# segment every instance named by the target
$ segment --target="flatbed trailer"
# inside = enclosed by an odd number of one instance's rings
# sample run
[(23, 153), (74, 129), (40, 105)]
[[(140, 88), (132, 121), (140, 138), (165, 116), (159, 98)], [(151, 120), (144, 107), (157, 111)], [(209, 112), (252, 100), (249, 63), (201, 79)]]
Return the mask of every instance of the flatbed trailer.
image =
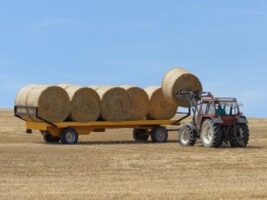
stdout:
[[(78, 141), (78, 135), (88, 135), (92, 132), (103, 132), (107, 129), (133, 128), (133, 137), (135, 141), (140, 142), (146, 142), (151, 135), (152, 142), (157, 143), (162, 143), (167, 142), (168, 138), (168, 131), (176, 131), (178, 132), (181, 121), (190, 116), (192, 110), (188, 109), (188, 112), (178, 112), (176, 113), (182, 115), (179, 119), (175, 120), (148, 120), (128, 121), (116, 122), (104, 121), (82, 122), (69, 122), (69, 121), (57, 123), (53, 123), (45, 120), (41, 118), (38, 114), (38, 108), (29, 108), (33, 110), (27, 113), (27, 115), (31, 114), (36, 119), (38, 119), (38, 121), (25, 121), (23, 116), (26, 115), (19, 112), (21, 107), (15, 106), (14, 111), (14, 115), (19, 118), (24, 120), (25, 122), (26, 130), (27, 133), (32, 133), (32, 130), (37, 130), (41, 132), (43, 136), (45, 142), (50, 143), (57, 143), (60, 141), (64, 144), (76, 144)], [(170, 126), (173, 128), (166, 128)]]

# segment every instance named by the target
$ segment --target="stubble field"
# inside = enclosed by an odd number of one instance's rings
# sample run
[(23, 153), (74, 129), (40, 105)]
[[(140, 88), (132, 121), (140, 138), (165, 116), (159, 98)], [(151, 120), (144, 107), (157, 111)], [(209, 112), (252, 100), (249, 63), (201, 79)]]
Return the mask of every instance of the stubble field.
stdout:
[(267, 199), (267, 120), (250, 119), (251, 139), (247, 149), (232, 149), (228, 148), (212, 149), (204, 148), (199, 144), (191, 148), (180, 147), (177, 143), (177, 134), (171, 133), (169, 143), (157, 145), (151, 143), (145, 144), (137, 144), (133, 142), (130, 129), (108, 131), (104, 133), (94, 133), (89, 136), (81, 136), (79, 145), (69, 146), (44, 144), (41, 135), (36, 133), (29, 135), (24, 133), (24, 123), (20, 120), (13, 117), (11, 110), (0, 110), (0, 199)]

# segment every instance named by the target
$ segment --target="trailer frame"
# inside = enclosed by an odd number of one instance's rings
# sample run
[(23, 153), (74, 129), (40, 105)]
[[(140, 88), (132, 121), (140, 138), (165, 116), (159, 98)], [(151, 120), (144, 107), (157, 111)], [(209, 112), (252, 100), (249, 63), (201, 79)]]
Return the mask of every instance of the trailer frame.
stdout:
[[(164, 128), (166, 133), (164, 134), (168, 134), (168, 131), (179, 131), (179, 127), (182, 121), (191, 115), (191, 110), (189, 107), (187, 112), (178, 112), (176, 113), (183, 116), (176, 120), (149, 120), (127, 121), (116, 122), (104, 121), (82, 122), (72, 122), (68, 121), (56, 123), (51, 122), (46, 120), (39, 116), (38, 112), (38, 108), (33, 107), (14, 106), (14, 115), (19, 118), (25, 121), (26, 133), (32, 133), (32, 130), (36, 130), (40, 131), (43, 135), (48, 134), (56, 138), (61, 138), (64, 131), (68, 129), (71, 130), (76, 131), (77, 135), (88, 135), (92, 132), (105, 132), (106, 129), (112, 129), (131, 128), (135, 130), (144, 130), (149, 135), (153, 134), (153, 131), (156, 132), (160, 129)], [(39, 121), (27, 121), (24, 117), (25, 115), (33, 117)], [(27, 113), (20, 113), (19, 110), (22, 109), (27, 109)], [(172, 126), (172, 128), (167, 128), (167, 126)]]

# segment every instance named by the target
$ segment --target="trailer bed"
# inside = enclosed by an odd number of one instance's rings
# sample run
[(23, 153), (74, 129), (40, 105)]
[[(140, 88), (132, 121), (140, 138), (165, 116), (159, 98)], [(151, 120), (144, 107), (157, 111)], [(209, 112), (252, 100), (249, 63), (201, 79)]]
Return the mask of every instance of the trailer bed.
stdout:
[[(116, 122), (104, 121), (82, 122), (67, 122), (53, 123), (45, 120), (38, 116), (38, 108), (33, 108), (33, 113), (35, 118), (39, 119), (39, 121), (25, 121), (26, 131), (28, 133), (32, 133), (32, 130), (38, 130), (43, 134), (45, 142), (54, 141), (60, 141), (60, 139), (62, 143), (77, 143), (79, 135), (87, 135), (93, 132), (103, 132), (107, 129), (133, 128), (133, 136), (136, 141), (147, 141), (149, 136), (151, 135), (152, 141), (156, 143), (166, 142), (168, 137), (168, 131), (177, 131), (181, 121), (190, 116), (190, 110), (186, 113), (178, 113), (186, 115), (176, 120), (148, 120), (126, 121)], [(16, 106), (14, 110), (16, 116), (24, 120), (23, 115), (18, 112), (18, 108)], [(75, 137), (75, 141), (69, 142), (63, 140), (68, 140), (67, 136)], [(166, 127), (168, 126), (175, 126), (171, 129)]]

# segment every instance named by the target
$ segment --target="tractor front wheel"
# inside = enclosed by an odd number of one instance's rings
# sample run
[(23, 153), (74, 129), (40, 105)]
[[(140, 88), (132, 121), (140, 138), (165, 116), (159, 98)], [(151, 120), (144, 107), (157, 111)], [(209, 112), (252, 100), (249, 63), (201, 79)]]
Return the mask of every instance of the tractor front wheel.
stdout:
[(179, 144), (182, 146), (194, 146), (195, 142), (196, 144), (196, 139), (197, 139), (195, 130), (191, 127), (194, 127), (190, 124), (185, 125), (183, 128), (181, 128), (179, 135)]
[(222, 144), (222, 139), (221, 128), (216, 124), (215, 124), (210, 120), (205, 120), (202, 126), (200, 135), (202, 143), (204, 147), (207, 147), (212, 148), (210, 147), (216, 148), (220, 147)]
[(247, 124), (239, 124), (233, 129), (233, 133), (230, 137), (230, 143), (231, 147), (238, 147), (243, 148), (247, 147), (249, 139), (249, 129)]

